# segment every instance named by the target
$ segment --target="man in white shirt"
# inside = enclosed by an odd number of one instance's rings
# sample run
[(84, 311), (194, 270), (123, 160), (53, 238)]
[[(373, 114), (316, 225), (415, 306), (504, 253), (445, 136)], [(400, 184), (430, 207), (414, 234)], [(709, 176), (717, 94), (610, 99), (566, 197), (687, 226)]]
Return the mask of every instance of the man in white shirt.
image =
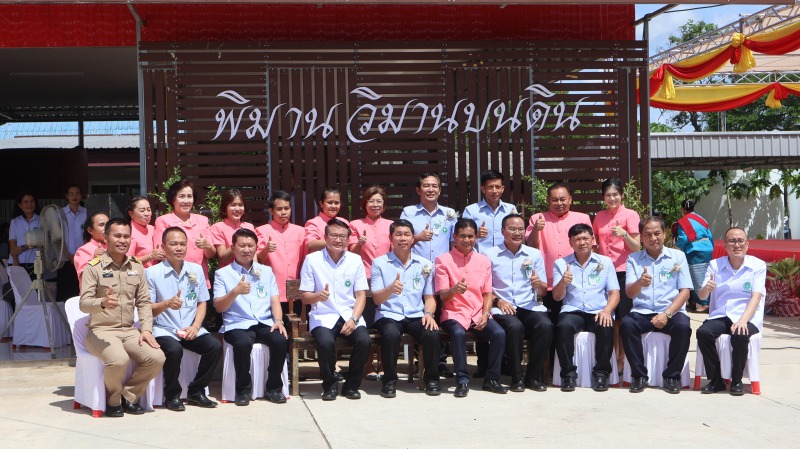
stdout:
[(84, 243), (84, 234), (83, 230), (87, 217), (87, 211), (80, 203), (82, 199), (82, 191), (80, 186), (76, 184), (68, 186), (65, 196), (69, 204), (63, 208), (67, 223), (67, 228), (65, 233), (65, 237), (68, 255), (68, 260), (57, 272), (57, 301), (65, 301), (71, 297), (79, 295), (80, 291), (78, 281), (78, 277), (73, 263), (73, 259), (76, 252)]
[(318, 361), (322, 380), (323, 391), (322, 399), (326, 401), (335, 400), (338, 394), (338, 381), (334, 371), (336, 359), (335, 352), (335, 341), (337, 337), (343, 338), (354, 347), (349, 362), (349, 371), (342, 389), (342, 395), (349, 399), (360, 399), (359, 387), (362, 379), (371, 341), (362, 315), (365, 307), (368, 286), (365, 271), (361, 257), (346, 250), (351, 231), (350, 227), (340, 220), (333, 218), (326, 224), (324, 237), (326, 245), (322, 250), (312, 253), (305, 258), (300, 274), (301, 282), (300, 289), (303, 303), (311, 306), (309, 317), (309, 326), (317, 344)]
[(742, 380), (744, 367), (747, 361), (750, 336), (758, 333), (763, 321), (763, 299), (766, 293), (766, 263), (753, 256), (747, 256), (748, 242), (746, 234), (742, 228), (734, 227), (725, 232), (725, 248), (728, 255), (711, 261), (707, 270), (702, 288), (698, 292), (699, 298), (703, 300), (711, 296), (709, 317), (700, 327), (697, 332), (698, 348), (702, 353), (709, 383), (701, 389), (701, 393), (707, 394), (724, 391), (726, 387), (721, 375), (719, 356), (716, 347), (716, 339), (723, 334), (731, 335), (732, 359), (730, 394), (736, 396), (744, 395)]

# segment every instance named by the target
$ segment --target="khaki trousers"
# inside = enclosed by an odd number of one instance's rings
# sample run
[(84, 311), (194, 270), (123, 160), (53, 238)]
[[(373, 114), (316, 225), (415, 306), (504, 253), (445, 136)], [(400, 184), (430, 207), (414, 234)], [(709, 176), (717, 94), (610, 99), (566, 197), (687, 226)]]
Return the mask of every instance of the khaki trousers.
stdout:
[[(145, 342), (139, 345), (140, 330), (133, 328), (129, 329), (90, 330), (86, 339), (85, 344), (88, 351), (103, 361), (105, 366), (104, 373), (104, 381), (107, 394), (107, 405), (114, 406), (120, 405), (122, 395), (130, 402), (135, 403), (145, 390), (148, 384), (160, 371), (165, 360), (165, 356), (161, 350), (150, 346)], [(131, 377), (125, 383), (125, 374), (132, 359), (137, 365)]]

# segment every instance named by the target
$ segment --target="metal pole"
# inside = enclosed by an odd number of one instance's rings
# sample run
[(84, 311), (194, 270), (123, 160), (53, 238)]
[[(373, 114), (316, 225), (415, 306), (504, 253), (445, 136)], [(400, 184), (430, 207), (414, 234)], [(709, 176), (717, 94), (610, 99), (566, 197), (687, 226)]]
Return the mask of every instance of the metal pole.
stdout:
[(142, 19), (138, 12), (133, 4), (128, 4), (128, 7), (132, 14), (136, 22), (137, 65), (137, 84), (138, 98), (139, 120), (139, 151), (140, 167), (139, 171), (140, 185), (140, 194), (146, 196), (147, 188), (147, 176), (146, 149), (145, 130), (147, 125), (145, 122), (144, 97), (144, 91), (143, 72), (140, 57), (140, 52)]
[[(649, 128), (650, 122), (649, 118), (650, 98), (649, 90), (650, 86), (649, 79), (649, 63), (645, 68), (645, 75), (641, 84), (640, 93), (640, 102), (642, 105), (641, 111), (640, 128), (639, 132), (644, 134), (640, 141), (646, 147), (641, 149), (642, 156), (646, 156), (646, 162), (648, 182), (648, 203), (651, 215), (653, 211), (652, 201), (653, 197), (652, 170), (652, 166), (650, 150), (650, 137)], [(650, 17), (643, 21), (643, 39), (646, 43), (648, 56), (649, 54), (649, 25)]]

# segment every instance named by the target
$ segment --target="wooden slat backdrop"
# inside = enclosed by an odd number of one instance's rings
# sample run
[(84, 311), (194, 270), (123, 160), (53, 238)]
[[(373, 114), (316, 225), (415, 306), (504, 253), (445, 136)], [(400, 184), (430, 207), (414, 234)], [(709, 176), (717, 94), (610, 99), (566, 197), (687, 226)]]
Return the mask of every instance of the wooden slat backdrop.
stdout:
[[(637, 133), (637, 115), (646, 114), (636, 102), (636, 82), (645, 76), (646, 46), (641, 41), (608, 41), (542, 42), (276, 43), (143, 43), (139, 48), (144, 77), (146, 122), (155, 124), (145, 130), (148, 191), (156, 190), (176, 165), (193, 181), (201, 194), (212, 183), (221, 188), (237, 188), (245, 190), (249, 220), (258, 225), (266, 221), (267, 197), (276, 188), (291, 192), (295, 200), (294, 222), (301, 224), (316, 213), (316, 198), (327, 185), (342, 190), (343, 216), (357, 219), (364, 214), (358, 209), (362, 190), (372, 184), (384, 185), (389, 193), (387, 217), (396, 218), (403, 206), (416, 203), (415, 183), (420, 172), (439, 172), (444, 185), (440, 203), (460, 209), (480, 199), (479, 176), (488, 168), (501, 170), (507, 177), (506, 200), (518, 204), (531, 202), (531, 185), (522, 178), (530, 174), (549, 181), (568, 181), (576, 191), (574, 209), (593, 213), (600, 208), (600, 182), (607, 177), (638, 178), (647, 198), (647, 166), (638, 154), (647, 141)], [(393, 104), (396, 118), (406, 102), (414, 98), (429, 105), (444, 104), (448, 116), (459, 99), (472, 101), (480, 117), (493, 99), (507, 99), (506, 108), (512, 110), (523, 97), (553, 106), (563, 101), (566, 105), (564, 116), (570, 116), (577, 100), (589, 96), (591, 102), (580, 105), (581, 126), (571, 132), (566, 125), (556, 131), (552, 114), (543, 130), (526, 131), (524, 124), (512, 133), (508, 126), (492, 134), (494, 116), (481, 133), (439, 130), (432, 134), (434, 120), (428, 119), (421, 133), (414, 134), (422, 112), (409, 111), (403, 133), (369, 134), (376, 139), (363, 143), (351, 142), (345, 132), (347, 119), (368, 100), (349, 92), (358, 87), (367, 87), (383, 96), (375, 105)], [(214, 141), (218, 126), (214, 115), (222, 108), (229, 110), (232, 102), (216, 95), (225, 90), (235, 90), (262, 112), (261, 124), (267, 122), (266, 112), (285, 102), (267, 138), (246, 139), (245, 130), (252, 123), (245, 117), (236, 138), (228, 140), (227, 131)], [(336, 131), (325, 139), (320, 132), (306, 139), (308, 125), (301, 120), (298, 133), (291, 137), (296, 114), (287, 114), (287, 107), (301, 108), (304, 114), (316, 106), (319, 124), (336, 103), (332, 125)], [(556, 94), (551, 98), (535, 97), (523, 89), (536, 82)], [(466, 117), (462, 109), (457, 116), (463, 125)]]

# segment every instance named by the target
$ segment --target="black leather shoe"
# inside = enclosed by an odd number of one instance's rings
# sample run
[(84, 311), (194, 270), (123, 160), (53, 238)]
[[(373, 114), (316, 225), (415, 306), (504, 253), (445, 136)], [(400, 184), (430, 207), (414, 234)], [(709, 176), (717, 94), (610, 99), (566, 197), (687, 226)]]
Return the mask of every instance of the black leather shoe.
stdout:
[(250, 393), (244, 392), (246, 393), (237, 393), (235, 399), (235, 405), (240, 406), (248, 406), (250, 402)]
[(731, 382), (729, 393), (734, 396), (742, 396), (744, 393), (743, 383), (740, 381), (736, 382)]
[(639, 393), (644, 391), (647, 387), (649, 378), (645, 376), (643, 377), (636, 377), (634, 378), (629, 390), (632, 393)]
[(713, 394), (721, 391), (725, 391), (726, 387), (724, 381), (720, 380), (713, 380), (701, 388), (701, 394)]
[(185, 407), (184, 405), (178, 397), (170, 399), (164, 401), (164, 404), (167, 409), (173, 411), (185, 411)]
[(532, 390), (539, 392), (543, 392), (547, 390), (547, 385), (544, 383), (538, 380), (534, 379), (527, 379), (529, 380), (525, 380), (525, 387)]
[(336, 377), (338, 381), (344, 381), (346, 377), (346, 374), (341, 371), (336, 371), (334, 374)]
[(509, 388), (510, 391), (515, 392), (524, 392), (526, 387), (525, 388), (525, 383), (522, 381), (518, 381), (516, 382), (512, 382), (512, 383)]
[(280, 388), (276, 389), (270, 390), (265, 389), (265, 393), (264, 397), (267, 401), (278, 404), (282, 404), (287, 402), (287, 400), (283, 393), (282, 393)]
[(395, 387), (395, 382), (386, 382), (381, 389), (381, 397), (388, 398), (392, 398), (397, 396), (397, 387)]
[(217, 402), (210, 400), (201, 390), (201, 392), (188, 395), (187, 400), (187, 404), (204, 408), (215, 408), (218, 404)]
[(601, 392), (608, 390), (608, 377), (606, 374), (598, 373), (593, 375), (593, 383), (592, 388), (594, 391)]
[(444, 363), (440, 364), (438, 369), (439, 375), (440, 377), (447, 378), (453, 378), (454, 374)]
[(467, 396), (469, 391), (469, 389), (468, 384), (458, 384), (456, 388), (454, 393), (454, 397), (459, 398), (463, 398)]
[(499, 394), (507, 394), (508, 388), (504, 386), (497, 380), (491, 380), (487, 379), (483, 381), (482, 390), (491, 392)]
[(115, 406), (107, 405), (106, 411), (105, 412), (105, 416), (115, 418), (119, 417), (123, 417), (124, 415), (123, 409), (121, 405)]
[(561, 391), (566, 392), (571, 392), (575, 390), (576, 386), (576, 379), (572, 377), (563, 377), (562, 380), (561, 387)]
[(121, 406), (124, 412), (129, 414), (138, 415), (144, 414), (145, 410), (140, 406), (136, 403), (132, 403), (128, 401), (124, 398), (122, 398)]
[(355, 400), (361, 399), (361, 395), (359, 391), (355, 389), (347, 389), (343, 387), (342, 390), (341, 394), (348, 399)]
[(336, 385), (334, 385), (323, 392), (322, 396), (322, 400), (325, 401), (335, 401), (338, 395), (338, 390)]
[(486, 372), (485, 368), (478, 367), (472, 377), (475, 378), (484, 378), (486, 374)]
[(441, 393), (440, 384), (439, 386), (439, 381), (431, 381), (426, 383), (425, 392), (428, 396), (439, 396)]
[(664, 387), (665, 391), (671, 394), (679, 394), (681, 390), (680, 383), (678, 379), (674, 379), (668, 378), (670, 379), (664, 379)]

